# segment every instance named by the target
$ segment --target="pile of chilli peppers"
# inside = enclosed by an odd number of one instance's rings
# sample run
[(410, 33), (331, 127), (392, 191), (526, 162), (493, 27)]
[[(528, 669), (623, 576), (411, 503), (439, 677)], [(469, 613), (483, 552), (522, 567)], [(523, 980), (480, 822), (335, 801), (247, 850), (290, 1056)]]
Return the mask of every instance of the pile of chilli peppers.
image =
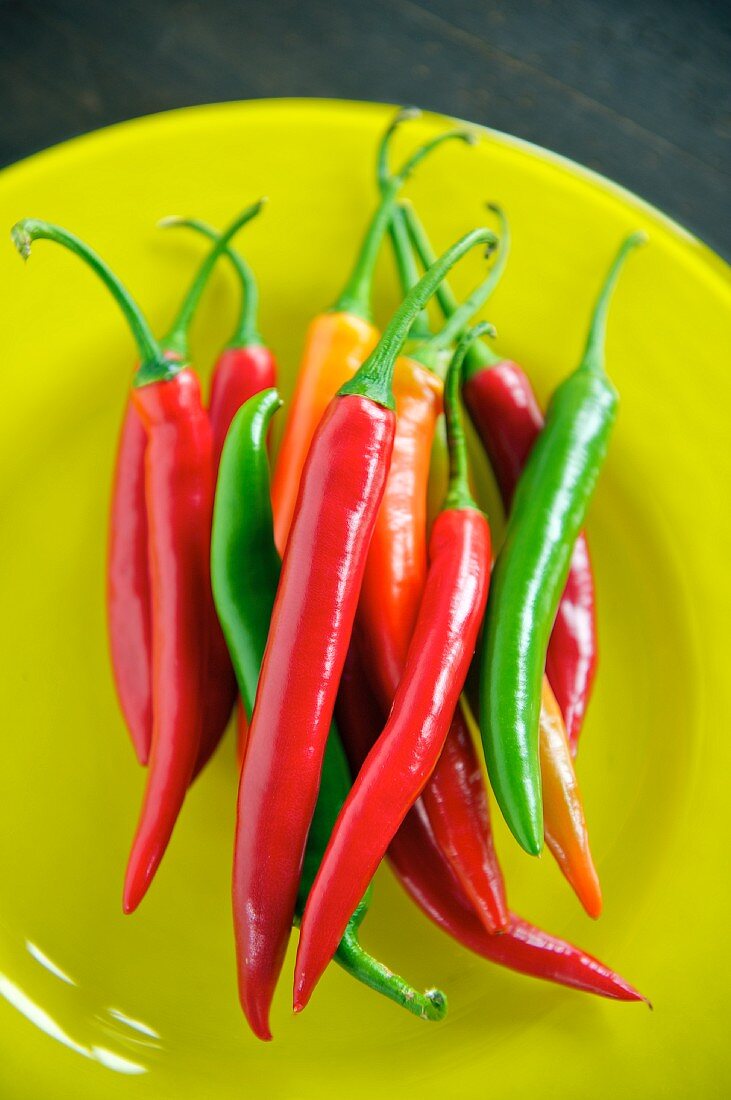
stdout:
[[(159, 867), (189, 788), (215, 751), (236, 709), (240, 773), (233, 867), (233, 911), (241, 1006), (255, 1035), (270, 1040), (270, 1008), (293, 925), (299, 925), (293, 1009), (303, 1010), (331, 958), (356, 979), (425, 1020), (443, 1019), (448, 1002), (437, 988), (421, 993), (361, 947), (360, 928), (370, 906), (373, 876), (384, 856), (412, 900), (433, 922), (470, 951), (518, 972), (622, 1001), (646, 1000), (623, 978), (584, 952), (512, 912), (493, 840), (482, 753), (492, 791), (509, 829), (525, 851), (538, 856), (545, 843), (587, 914), (598, 918), (603, 900), (591, 854), (575, 760), (597, 662), (594, 577), (583, 524), (616, 416), (618, 396), (603, 367), (609, 297), (639, 233), (622, 242), (599, 291), (581, 362), (557, 387), (544, 415), (522, 367), (491, 349), (492, 325), (472, 323), (507, 267), (511, 231), (502, 208), (488, 207), (497, 230), (474, 228), (437, 257), (415, 212), (400, 196), (407, 178), (447, 142), (473, 143), (465, 130), (448, 130), (415, 150), (395, 172), (389, 164), (393, 134), (418, 112), (404, 109), (389, 125), (376, 152), (378, 202), (343, 292), (310, 323), (281, 441), (270, 472), (270, 427), (280, 405), (275, 357), (258, 330), (258, 282), (232, 240), (262, 210), (263, 200), (246, 208), (222, 232), (194, 219), (163, 219), (206, 238), (208, 251), (168, 332), (157, 339), (139, 307), (102, 259), (68, 230), (29, 218), (13, 227), (14, 244), (26, 258), (35, 239), (56, 241), (84, 261), (106, 285), (124, 314), (139, 350), (119, 439), (112, 491), (107, 580), (109, 646), (119, 704), (147, 784), (124, 880), (123, 911), (137, 909)], [(241, 293), (240, 319), (215, 364), (207, 406), (190, 359), (188, 331), (209, 278), (221, 258), (233, 267)], [(506, 514), (506, 533), (493, 562), (490, 526), (473, 493), (464, 432), (462, 402), (492, 468)], [(381, 333), (372, 322), (371, 301), (375, 264), (385, 239), (390, 237), (404, 298)], [(482, 282), (460, 303), (445, 281), (451, 268), (476, 247), (489, 259)], [(434, 295), (444, 319), (437, 331), (426, 307)]]

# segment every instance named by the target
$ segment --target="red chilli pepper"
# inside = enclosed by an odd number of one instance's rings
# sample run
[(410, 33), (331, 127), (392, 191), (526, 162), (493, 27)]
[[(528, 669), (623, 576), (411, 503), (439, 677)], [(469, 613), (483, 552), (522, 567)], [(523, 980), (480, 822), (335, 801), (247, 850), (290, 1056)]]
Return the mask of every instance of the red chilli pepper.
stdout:
[[(144, 484), (146, 435), (134, 403), (130, 398), (126, 407), (118, 444), (111, 500), (107, 576), (107, 619), (112, 665), (119, 702), (139, 761), (143, 765), (148, 762), (152, 732), (152, 691), (151, 686), (152, 640), (148, 539)], [(213, 604), (209, 597), (209, 630), (212, 641), (210, 661), (204, 693), (206, 698), (201, 754), (196, 771), (200, 770), (217, 744), (228, 721), (235, 696), (235, 679)], [(184, 363), (188, 356), (187, 331), (203, 291), (218, 258), (225, 250), (221, 249), (202, 263), (167, 335), (159, 342), (162, 353), (172, 362)], [(94, 268), (121, 304), (119, 293), (103, 268), (92, 262)], [(260, 202), (247, 212), (246, 221), (254, 217), (262, 207)], [(217, 425), (213, 442), (216, 448), (223, 428)]]
[(251, 396), (276, 386), (277, 366), (272, 350), (262, 343), (252, 344), (229, 344), (217, 359), (212, 380), (209, 402), (209, 412), (214, 440), (214, 466), (217, 471), (226, 435), (236, 413)]
[[(398, 848), (391, 853), (392, 862), (403, 885), (430, 919), (471, 951), (492, 962), (517, 972), (608, 998), (624, 1001), (648, 1001), (645, 997), (620, 976), (599, 960), (574, 945), (539, 928), (513, 913), (506, 931), (499, 935), (489, 935), (464, 900), (456, 896), (443, 868), (431, 875), (432, 860), (438, 852), (432, 839), (430, 848), (425, 842), (429, 824), (422, 822), (417, 831), (410, 820), (399, 841), (404, 847), (406, 859)], [(418, 843), (422, 866), (414, 863), (413, 851)]]
[[(509, 926), (502, 935), (489, 935), (479, 920), (440, 850), (423, 807), (418, 803), (406, 816), (389, 847), (389, 861), (401, 884), (413, 900), (434, 923), (469, 950), (490, 961), (530, 976), (609, 998), (625, 1001), (647, 1001), (644, 997), (619, 975), (579, 948), (532, 925), (514, 914), (510, 914)], [(361, 766), (381, 728), (380, 714), (356, 649), (351, 646), (339, 690), (337, 708), (337, 723), (354, 772)]]
[(421, 799), (434, 839), (487, 932), (493, 934), (504, 931), (508, 918), (505, 884), (494, 844), (486, 782), (461, 704), (455, 711), (441, 755), (421, 795)]
[[(259, 296), (256, 279), (252, 270), (238, 252), (227, 246), (225, 251), (237, 274), (242, 290), (241, 308), (234, 333), (214, 365), (208, 411), (212, 434), (214, 485), (225, 440), (232, 421), (241, 406), (256, 393), (276, 386), (276, 360), (259, 333), (257, 321)], [(236, 682), (225, 641), (213, 605), (211, 605), (211, 650), (209, 658), (209, 680), (205, 695), (214, 704), (204, 717), (200, 750), (194, 776), (200, 772), (213, 754), (227, 725), (237, 692)], [(192, 293), (187, 297), (166, 341), (187, 357), (187, 333), (200, 296)], [(220, 233), (199, 219), (171, 216), (158, 223), (163, 228), (180, 227), (191, 228), (215, 242), (220, 240)], [(246, 729), (246, 715), (239, 713), (237, 727)], [(203, 286), (199, 274), (196, 284)], [(257, 211), (265, 202), (261, 199)]]
[[(108, 624), (113, 671), (120, 705), (140, 762), (147, 763), (153, 721), (152, 692), (152, 619), (150, 594), (148, 530), (144, 472), (146, 435), (134, 403), (130, 399), (126, 409), (118, 451), (112, 498), (107, 583)], [(104, 261), (77, 237), (60, 227), (33, 219), (25, 219), (13, 229), (13, 238), (21, 254), (27, 257), (33, 239), (43, 238), (55, 241), (83, 260), (96, 274), (111, 293), (125, 317), (136, 340), (143, 361), (182, 366), (183, 354), (170, 338), (157, 344), (139, 308)], [(210, 256), (197, 275), (185, 302), (199, 297), (213, 264)], [(214, 694), (208, 713), (215, 717), (218, 696)], [(212, 623), (214, 614), (212, 597), (209, 592), (207, 603)], [(244, 216), (242, 224), (257, 212), (255, 207)]]
[(107, 560), (107, 625), (111, 662), (118, 700), (139, 764), (148, 765), (152, 733), (152, 673), (151, 666), (152, 636), (147, 523), (144, 480), (145, 431), (131, 397), (126, 405), (118, 442), (111, 496)]
[[(434, 446), (435, 430), (443, 427), (436, 417), (441, 408), (442, 384), (439, 375), (423, 367), (436, 369), (439, 356), (431, 356), (432, 338), (427, 315), (421, 313), (412, 327), (410, 352), (398, 359), (393, 383), (397, 410), (397, 425), (391, 468), (369, 552), (356, 625), (361, 651), (368, 653), (367, 672), (386, 719), (398, 686), (423, 591), (427, 572), (426, 500), (436, 486), (430, 471), (444, 452), (444, 476), (436, 494), (436, 512), (440, 511), (448, 480), (447, 444)], [(498, 932), (508, 923), (504, 882), (494, 847), (485, 779), (461, 709), (457, 708), (439, 760), (420, 796), (441, 849), (489, 932)], [(418, 271), (410, 243), (404, 211), (397, 208), (389, 228), (401, 285), (405, 294), (418, 280)], [(377, 176), (382, 191), (389, 186), (391, 176), (388, 163), (389, 137), (400, 119), (421, 113), (408, 108), (401, 112), (381, 141), (377, 156)], [(491, 269), (487, 291), (483, 282), (479, 288), (484, 297), (505, 263), (502, 237), (497, 264)], [(473, 292), (458, 312), (481, 306), (483, 297)]]
[[(162, 858), (184, 800), (206, 733), (206, 718), (213, 667), (210, 651), (216, 639), (211, 629), (210, 539), (213, 497), (212, 439), (209, 419), (202, 405), (199, 383), (191, 371), (165, 360), (153, 344), (135, 377), (132, 397), (146, 431), (145, 492), (149, 548), (152, 621), (152, 744), (145, 797), (128, 864), (122, 904), (126, 914), (135, 910), (144, 896)], [(211, 267), (235, 234), (261, 207), (259, 202), (239, 215), (221, 236), (206, 261)]]
[(140, 352), (141, 365), (136, 374), (133, 401), (146, 433), (144, 496), (148, 545), (152, 639), (151, 692), (153, 721), (152, 742), (145, 797), (125, 881), (123, 905), (127, 913), (137, 906), (163, 855), (190, 781), (200, 744), (202, 695), (208, 633), (205, 627), (207, 602), (211, 597), (209, 573), (209, 547), (213, 489), (210, 426), (202, 406), (197, 378), (180, 363), (171, 362), (154, 338), (142, 314), (101, 259), (69, 231), (28, 218), (14, 227), (13, 238), (22, 255), (28, 256), (33, 238), (52, 239), (82, 257), (100, 276), (119, 303), (131, 327)]
[[(13, 228), (13, 240), (23, 256), (28, 257), (32, 240), (44, 237), (59, 243), (84, 260), (101, 278), (121, 308), (136, 339), (141, 358), (132, 399), (135, 412), (125, 418), (133, 439), (139, 441), (135, 420), (144, 426), (144, 482), (140, 489), (138, 467), (123, 467), (131, 480), (124, 483), (130, 508), (144, 504), (144, 509), (129, 520), (127, 534), (143, 540), (149, 561), (147, 615), (143, 630), (125, 634), (126, 641), (135, 636), (145, 641), (145, 631), (151, 627), (151, 659), (143, 644), (141, 655), (152, 673), (149, 679), (152, 721), (151, 752), (144, 803), (127, 870), (123, 901), (124, 912), (132, 912), (144, 895), (167, 846), (193, 772), (199, 750), (209, 672), (208, 661), (213, 606), (209, 572), (209, 549), (213, 490), (210, 426), (195, 376), (157, 344), (142, 313), (101, 258), (67, 230), (33, 219), (25, 219)], [(209, 255), (190, 293), (200, 293), (206, 275), (233, 235), (260, 209), (257, 203), (237, 218)], [(123, 575), (116, 579), (135, 596), (140, 611), (142, 580)], [(140, 565), (139, 544), (129, 549), (128, 564)], [(127, 462), (131, 452), (122, 449)], [(132, 665), (123, 665), (127, 675)]]
[(490, 572), (490, 532), (485, 516), (478, 510), (468, 489), (466, 448), (458, 409), (461, 366), (470, 342), (491, 327), (483, 324), (470, 331), (461, 341), (450, 366), (445, 389), (445, 408), (450, 456), (450, 487), (431, 534), (428, 575), (405, 665), (386, 726), (365, 761), (342, 808), (306, 904), (302, 920), (295, 975), (295, 1011), (302, 1010), (335, 951), (350, 918), (406, 814), (417, 799), (438, 761), (469, 668), (486, 604)]
[[(426, 503), (430, 456), (437, 416), (442, 409), (442, 381), (408, 355), (398, 357), (394, 377), (397, 423), (389, 475), (370, 546), (355, 626), (363, 651), (369, 654), (368, 675), (386, 716), (390, 708), (400, 679), (423, 592), (427, 571)], [(457, 708), (439, 760), (421, 795), (437, 839), (490, 933), (499, 931), (508, 920), (504, 884), (494, 847), (484, 778), (461, 709)], [(446, 493), (446, 475), (438, 504)], [(418, 279), (418, 275), (405, 284), (409, 289)]]
[(127, 869), (123, 902), (124, 912), (131, 913), (141, 901), (165, 851), (191, 779), (201, 741), (203, 685), (207, 656), (207, 633), (204, 627), (206, 602), (210, 587), (208, 566), (212, 500), (210, 427), (195, 374), (186, 369), (162, 373), (162, 365), (142, 365), (136, 379), (132, 397), (146, 431), (145, 485), (150, 553), (150, 583), (152, 614), (152, 683), (153, 717), (152, 743), (144, 802)]
[(323, 753), (352, 628), (370, 539), (387, 477), (395, 429), (391, 380), (394, 363), (416, 313), (421, 309), (449, 268), (474, 245), (493, 238), (488, 231), (474, 230), (446, 252), (405, 299), (365, 364), (332, 400), (314, 436), (302, 474), (257, 691), (239, 789), (233, 880), (234, 918), (241, 1004), (254, 1033), (269, 1040), (269, 1009), (289, 936), (307, 835), (317, 795)]

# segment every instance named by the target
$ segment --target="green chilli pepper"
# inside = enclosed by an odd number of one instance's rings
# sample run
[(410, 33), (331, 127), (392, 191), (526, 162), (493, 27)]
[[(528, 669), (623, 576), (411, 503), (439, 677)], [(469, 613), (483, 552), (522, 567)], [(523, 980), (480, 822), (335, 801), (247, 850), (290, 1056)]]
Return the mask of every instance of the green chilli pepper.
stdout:
[[(233, 663), (245, 709), (251, 715), (280, 573), (280, 559), (274, 543), (266, 438), (271, 419), (282, 403), (276, 390), (269, 389), (251, 397), (235, 416), (223, 447), (215, 496), (211, 546), (211, 575), (214, 600)], [(350, 975), (424, 1019), (441, 1020), (447, 1011), (446, 996), (435, 988), (421, 994), (365, 951), (359, 942), (358, 931), (371, 903), (371, 886), (350, 920), (334, 958)], [(337, 731), (332, 726), (324, 758), (319, 795), (309, 833), (295, 915), (298, 921), (336, 820), (350, 788), (349, 771)]]
[(625, 258), (645, 237), (637, 232), (626, 239), (613, 262), (596, 304), (581, 365), (558, 386), (549, 404), (544, 427), (534, 446), (518, 483), (502, 549), (495, 564), (486, 615), (480, 677), (480, 726), (490, 780), (505, 820), (521, 846), (532, 855), (541, 852), (544, 832), (538, 740), (541, 691), (548, 642), (569, 569), (572, 553), (607, 450), (609, 435), (617, 413), (618, 394), (604, 370), (604, 345), (609, 302)]
[(239, 409), (232, 422), (223, 447), (215, 493), (211, 547), (211, 579), (215, 605), (233, 663), (240, 693), (247, 715), (251, 717), (280, 571), (280, 560), (273, 538), (266, 436), (271, 419), (283, 402), (275, 389), (269, 388), (255, 395)]

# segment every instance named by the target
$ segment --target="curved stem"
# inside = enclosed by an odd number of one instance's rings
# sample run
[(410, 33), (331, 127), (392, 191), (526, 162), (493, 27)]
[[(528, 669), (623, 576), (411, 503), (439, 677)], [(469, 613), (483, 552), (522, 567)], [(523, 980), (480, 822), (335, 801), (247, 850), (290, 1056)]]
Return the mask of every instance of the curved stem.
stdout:
[(415, 316), (424, 306), (454, 264), (471, 249), (479, 244), (492, 245), (496, 239), (489, 229), (479, 228), (465, 235), (442, 254), (422, 277), (395, 312), (383, 333), (379, 342), (351, 380), (340, 389), (339, 395), (353, 394), (367, 397), (390, 409), (394, 408), (392, 385), (394, 363), (408, 335)]
[(581, 364), (581, 368), (600, 374), (604, 374), (604, 355), (607, 317), (610, 301), (624, 263), (630, 252), (647, 241), (647, 235), (641, 230), (627, 237), (620, 247), (610, 267), (596, 302), (593, 313), (586, 345)]
[[(418, 282), (419, 272), (413, 252), (403, 211), (399, 203), (394, 209), (389, 226), (389, 234), (403, 296)], [(393, 134), (402, 122), (420, 117), (422, 113), (420, 109), (415, 107), (403, 107), (397, 114), (386, 130), (378, 147), (376, 162), (378, 187), (382, 194), (391, 178), (388, 162), (390, 144)], [(430, 339), (431, 333), (427, 311), (421, 311), (416, 317), (410, 333), (411, 338), (420, 341)]]
[(163, 364), (163, 352), (141, 310), (119, 279), (100, 256), (73, 233), (54, 224), (28, 217), (16, 223), (11, 232), (12, 239), (21, 256), (26, 259), (30, 256), (32, 240), (45, 239), (62, 245), (86, 263), (102, 281), (111, 293), (121, 310), (134, 337), (142, 364)]
[[(427, 235), (411, 204), (404, 203), (407, 227), (418, 256), (423, 267), (427, 268), (434, 262), (435, 254)], [(469, 377), (481, 369), (495, 365), (500, 359), (484, 341), (477, 340), (470, 346), (465, 363), (465, 372)], [(459, 303), (446, 280), (438, 288), (436, 295), (439, 306), (445, 318), (449, 319), (459, 307)]]
[[(412, 251), (404, 214), (401, 208), (398, 204), (393, 213), (389, 228), (392, 248), (399, 276), (399, 280), (404, 296), (419, 280), (419, 271)], [(422, 309), (415, 319), (410, 332), (410, 336), (413, 340), (426, 341), (432, 338), (432, 334), (427, 311)]]
[(466, 332), (461, 338), (450, 363), (447, 373), (444, 390), (444, 406), (449, 456), (449, 483), (443, 509), (460, 509), (477, 507), (470, 491), (469, 485), (467, 453), (463, 422), (460, 406), (460, 396), (463, 363), (468, 350), (474, 340), (487, 333), (492, 328), (488, 323), (482, 322)]
[(448, 347), (464, 333), (472, 317), (487, 301), (502, 277), (506, 266), (510, 247), (510, 232), (507, 218), (501, 208), (493, 204), (488, 204), (488, 208), (498, 216), (500, 222), (499, 239), (496, 259), (487, 276), (454, 311), (440, 331), (432, 337), (429, 343), (430, 349), (436, 351)]
[(358, 938), (358, 930), (367, 910), (367, 904), (362, 901), (349, 923), (335, 955), (335, 960), (348, 972), (362, 982), (422, 1019), (436, 1021), (443, 1019), (447, 1010), (447, 998), (440, 990), (431, 989), (421, 994), (402, 978), (391, 971), (367, 952), (361, 945)]
[[(412, 244), (415, 249), (422, 267), (426, 269), (432, 265), (436, 258), (436, 254), (421, 222), (413, 206), (409, 201), (405, 200), (401, 203), (407, 228)], [(459, 304), (446, 279), (440, 286), (436, 294), (437, 301), (440, 309), (445, 318), (449, 318), (457, 308)]]
[(188, 329), (205, 287), (219, 258), (227, 249), (228, 243), (237, 232), (260, 212), (267, 199), (262, 198), (241, 212), (231, 224), (219, 237), (198, 270), (178, 312), (163, 342), (166, 349), (177, 353), (183, 357), (188, 357)]
[[(231, 338), (226, 346), (235, 348), (261, 345), (263, 341), (258, 330), (257, 319), (259, 300), (258, 284), (251, 266), (235, 249), (229, 246), (226, 250), (226, 256), (231, 263), (239, 281), (242, 293), (239, 316)], [(171, 216), (160, 220), (157, 225), (163, 228), (182, 227), (191, 229), (205, 236), (213, 242), (219, 239), (219, 231), (200, 219)], [(166, 337), (163, 344), (167, 343)]]
[[(247, 221), (251, 221), (264, 206), (266, 199), (259, 199), (236, 216), (228, 227), (224, 229), (201, 265), (181, 308), (176, 323), (182, 324), (176, 337), (175, 330), (172, 335), (168, 332), (165, 342), (166, 350), (186, 354), (188, 346), (187, 334), (188, 324), (215, 264), (228, 248), (231, 240)], [(136, 386), (146, 386), (154, 382), (162, 382), (170, 374), (164, 375), (156, 367), (150, 368), (143, 365), (135, 375), (132, 384)]]
[(388, 167), (388, 159), (392, 138), (402, 122), (414, 120), (422, 115), (421, 109), (414, 106), (400, 107), (396, 114), (385, 130), (378, 147), (376, 160), (377, 170), (377, 179), (379, 188), (382, 192), (392, 177)]
[[(474, 139), (468, 132), (457, 130), (442, 134), (421, 146), (412, 154), (397, 173), (387, 181), (381, 196), (381, 200), (367, 230), (353, 269), (344, 289), (331, 309), (332, 312), (348, 312), (367, 320), (371, 320), (371, 290), (376, 263), (383, 238), (391, 220), (397, 196), (401, 188), (420, 162), (439, 146), (450, 140), (460, 140), (471, 144)], [(392, 124), (391, 133), (396, 127)]]

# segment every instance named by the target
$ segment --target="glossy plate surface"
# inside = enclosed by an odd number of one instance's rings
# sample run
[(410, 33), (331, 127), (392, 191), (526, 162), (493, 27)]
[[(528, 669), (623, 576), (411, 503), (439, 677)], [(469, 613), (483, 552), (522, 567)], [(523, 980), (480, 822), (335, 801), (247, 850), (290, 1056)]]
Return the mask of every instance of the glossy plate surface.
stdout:
[[(585, 918), (548, 857), (532, 862), (498, 829), (513, 908), (601, 956), (645, 991), (656, 1009), (606, 1002), (496, 970), (453, 944), (413, 909), (385, 869), (362, 937), (369, 947), (416, 984), (446, 989), (451, 1010), (444, 1025), (423, 1024), (332, 969), (301, 1018), (290, 1016), (291, 955), (274, 1007), (274, 1044), (259, 1045), (247, 1032), (236, 1002), (229, 891), (236, 776), (231, 736), (192, 793), (155, 886), (135, 917), (121, 915), (122, 874), (143, 784), (116, 707), (108, 664), (103, 606), (106, 515), (117, 428), (135, 352), (114, 305), (79, 261), (42, 241), (25, 268), (6, 238), (0, 249), (3, 399), (0, 405), (0, 577), (3, 762), (0, 772), (0, 1092), (4, 1099), (215, 1098), (397, 1095), (415, 1086), (443, 1096), (576, 1097), (727, 1095), (731, 1077), (728, 1031), (728, 777), (731, 772), (728, 701), (728, 410), (731, 397), (731, 285), (727, 267), (682, 230), (628, 194), (580, 168), (502, 135), (482, 131), (478, 147), (445, 146), (408, 186), (439, 247), (484, 219), (484, 200), (503, 202), (512, 220), (514, 247), (506, 277), (489, 308), (501, 349), (526, 365), (543, 400), (579, 355), (590, 304), (609, 258), (626, 231), (645, 227), (652, 243), (628, 262), (611, 315), (607, 364), (623, 398), (619, 421), (588, 526), (598, 580), (602, 664), (578, 762), (605, 900), (605, 914), (597, 925)], [(27, 214), (60, 222), (89, 240), (115, 267), (162, 331), (183, 291), (203, 244), (188, 234), (154, 229), (166, 213), (191, 213), (221, 224), (262, 193), (271, 206), (239, 239), (261, 279), (263, 331), (279, 353), (287, 397), (308, 318), (336, 298), (374, 201), (373, 146), (390, 112), (386, 107), (319, 101), (272, 101), (187, 110), (126, 124), (52, 150), (0, 174), (0, 226)], [(195, 326), (194, 350), (205, 371), (231, 327), (236, 303), (234, 283), (221, 267)], [(382, 260), (375, 310), (382, 321), (397, 299), (391, 264)], [(428, 116), (405, 129), (397, 150), (441, 130), (445, 121)], [(458, 271), (453, 285), (465, 292), (482, 271), (476, 255)]]

